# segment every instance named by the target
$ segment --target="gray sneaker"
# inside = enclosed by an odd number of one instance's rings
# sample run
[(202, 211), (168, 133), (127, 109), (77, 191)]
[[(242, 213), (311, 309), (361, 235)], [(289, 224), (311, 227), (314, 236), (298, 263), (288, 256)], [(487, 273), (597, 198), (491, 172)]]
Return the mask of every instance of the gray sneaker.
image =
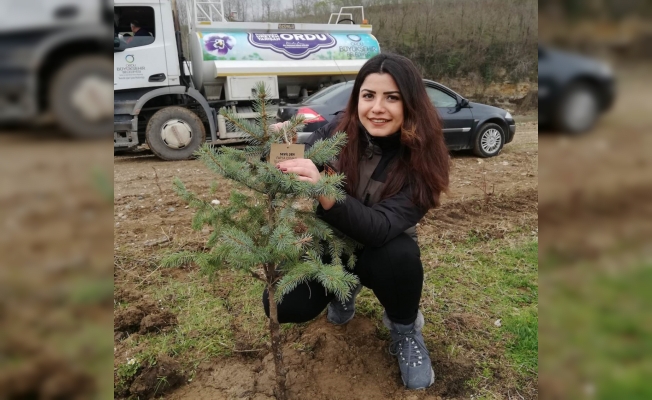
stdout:
[(425, 345), (424, 339), (421, 332), (424, 324), (424, 318), (420, 310), (415, 322), (408, 325), (404, 325), (391, 322), (385, 312), (383, 316), (383, 323), (390, 331), (392, 342), (389, 349), (390, 353), (397, 357), (402, 379), (405, 386), (409, 389), (424, 389), (430, 386), (434, 383), (435, 377), (428, 351)]
[(354, 289), (349, 300), (343, 303), (336, 298), (331, 301), (328, 306), (327, 317), (328, 321), (336, 325), (343, 325), (349, 322), (354, 317), (355, 311), (355, 299), (357, 295), (362, 289), (362, 285), (359, 283)]

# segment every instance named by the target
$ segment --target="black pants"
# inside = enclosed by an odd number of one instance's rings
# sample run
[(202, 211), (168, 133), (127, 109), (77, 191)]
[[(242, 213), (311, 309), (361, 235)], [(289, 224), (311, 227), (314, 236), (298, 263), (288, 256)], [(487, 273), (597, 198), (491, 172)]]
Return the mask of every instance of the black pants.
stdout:
[[(383, 246), (378, 248), (366, 247), (357, 253), (358, 258), (353, 273), (358, 276), (362, 285), (372, 290), (385, 309), (389, 318), (393, 322), (401, 324), (410, 324), (416, 320), (421, 294), (423, 282), (423, 269), (420, 258), (420, 252), (417, 244), (412, 238), (403, 233)], [(300, 285), (294, 290), (286, 295), (278, 306), (278, 316), (281, 323), (294, 322), (292, 323), (306, 322), (315, 318), (325, 309), (330, 301), (335, 298), (335, 294), (329, 293), (319, 282), (312, 281)], [(262, 296), (266, 315), (269, 317), (269, 303), (267, 289)]]

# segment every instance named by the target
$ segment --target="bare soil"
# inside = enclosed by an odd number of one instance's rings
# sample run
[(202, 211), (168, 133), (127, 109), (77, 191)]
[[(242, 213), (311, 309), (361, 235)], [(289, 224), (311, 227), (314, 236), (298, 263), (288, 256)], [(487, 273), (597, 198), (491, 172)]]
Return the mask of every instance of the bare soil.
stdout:
[[(114, 157), (115, 198), (114, 203), (115, 295), (130, 306), (115, 313), (115, 367), (125, 363), (124, 346), (120, 341), (125, 335), (160, 334), (175, 327), (176, 316), (168, 310), (163, 309), (142, 293), (143, 286), (156, 269), (157, 254), (174, 244), (174, 248), (201, 249), (207, 233), (190, 230), (192, 212), (173, 191), (172, 179), (178, 176), (191, 191), (204, 194), (207, 199), (225, 202), (234, 185), (210, 172), (199, 161), (163, 162), (146, 150)], [(289, 331), (285, 338), (284, 356), (288, 372), (288, 388), (291, 399), (421, 399), (464, 398), (470, 395), (466, 382), (477, 373), (475, 361), (461, 356), (450, 357), (443, 344), (430, 349), (437, 379), (432, 388), (417, 392), (404, 390), (395, 360), (387, 352), (388, 340), (378, 332), (378, 322), (359, 315), (344, 327), (332, 326), (323, 316), (310, 323)], [(529, 116), (518, 124), (516, 138), (494, 159), (478, 159), (465, 152), (454, 153), (450, 192), (444, 196), (440, 208), (429, 213), (418, 227), (421, 241), (466, 240), (470, 231), (495, 238), (522, 229), (536, 231), (538, 159), (536, 116)], [(268, 351), (236, 353), (233, 357), (207, 360), (199, 365), (191, 383), (183, 384), (189, 376), (180, 377), (184, 373), (175, 360), (158, 360), (157, 364), (166, 371), (146, 369), (139, 371), (127, 391), (116, 393), (117, 397), (135, 395), (145, 398), (166, 393), (168, 399), (273, 399), (274, 371), (271, 355)], [(473, 326), (473, 316), (462, 315), (445, 322), (458, 326)], [(184, 280), (185, 269), (163, 272)], [(514, 380), (504, 376), (505, 397)], [(160, 379), (149, 378), (165, 376), (167, 386), (161, 392)], [(211, 183), (216, 180), (218, 184), (210, 195)]]
[(652, 122), (652, 105), (646, 100), (652, 87), (649, 63), (641, 64), (621, 65), (616, 68), (618, 87), (616, 103), (590, 133), (571, 138), (554, 132), (542, 132), (539, 145), (540, 151), (540, 179), (541, 183), (540, 200), (541, 254), (549, 253), (570, 261), (583, 258), (594, 259), (609, 250), (642, 247), (652, 232), (652, 225), (649, 221), (652, 214), (652, 187), (651, 183), (652, 167), (649, 150), (652, 145), (652, 136), (648, 133)]
[(126, 296), (121, 294), (119, 289), (114, 301), (119, 302), (125, 298), (136, 299), (128, 308), (116, 312), (114, 316), (114, 330), (118, 336), (127, 333), (132, 333), (136, 332), (143, 334), (150, 332), (159, 332), (168, 327), (174, 326), (177, 322), (176, 316), (168, 310), (164, 309), (151, 300), (143, 299), (138, 299), (139, 296), (127, 292)]
[(105, 330), (112, 322), (111, 240), (112, 205), (107, 192), (111, 189), (111, 159), (106, 150), (108, 142), (64, 140), (58, 132), (46, 129), (17, 129), (0, 132), (0, 169), (6, 172), (0, 178), (0, 319), (0, 397), (11, 399), (23, 398), (78, 399), (95, 397), (110, 390), (109, 371), (106, 367), (110, 350), (110, 331)]

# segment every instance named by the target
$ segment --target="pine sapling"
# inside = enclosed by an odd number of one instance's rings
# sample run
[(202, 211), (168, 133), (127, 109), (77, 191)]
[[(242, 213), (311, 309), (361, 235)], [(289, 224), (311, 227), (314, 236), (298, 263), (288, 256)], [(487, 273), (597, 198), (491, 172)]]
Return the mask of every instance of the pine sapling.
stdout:
[[(255, 120), (243, 119), (223, 108), (220, 112), (225, 118), (231, 130), (244, 132), (247, 143), (243, 148), (203, 146), (196, 153), (209, 169), (224, 177), (236, 181), (243, 190), (231, 192), (228, 202), (216, 205), (189, 191), (177, 177), (174, 182), (176, 191), (196, 212), (192, 221), (192, 229), (199, 230), (208, 225), (214, 230), (208, 237), (204, 252), (181, 252), (169, 255), (163, 261), (164, 266), (179, 266), (192, 262), (199, 266), (204, 273), (211, 275), (224, 268), (240, 270), (265, 283), (269, 296), (270, 311), (269, 330), (275, 365), (276, 384), (275, 395), (280, 400), (286, 399), (286, 371), (283, 360), (277, 306), (287, 294), (299, 285), (311, 280), (319, 282), (342, 302), (347, 300), (359, 280), (343, 266), (343, 259), (348, 259), (346, 267), (352, 268), (356, 261), (353, 252), (357, 244), (317, 218), (313, 210), (302, 210), (297, 203), (300, 199), (316, 199), (319, 195), (342, 200), (345, 195), (343, 190), (344, 176), (339, 174), (324, 175), (317, 184), (300, 181), (296, 175), (283, 173), (267, 160), (273, 148), (290, 145), (303, 124), (303, 116), (295, 116), (279, 128), (271, 127), (272, 119), (267, 89), (262, 82), (255, 86), (257, 96), (253, 109), (258, 115)], [(330, 138), (318, 141), (303, 155), (319, 166), (335, 159), (346, 142), (346, 134), (339, 132)], [(323, 257), (330, 254), (330, 263), (325, 263)]]

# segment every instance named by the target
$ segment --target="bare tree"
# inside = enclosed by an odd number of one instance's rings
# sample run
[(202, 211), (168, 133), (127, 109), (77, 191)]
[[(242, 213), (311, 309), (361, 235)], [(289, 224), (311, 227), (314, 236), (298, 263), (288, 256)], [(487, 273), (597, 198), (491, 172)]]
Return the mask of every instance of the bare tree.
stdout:
[(262, 17), (263, 20), (268, 21), (270, 20), (270, 16), (272, 4), (272, 0), (261, 0), (263, 14)]

